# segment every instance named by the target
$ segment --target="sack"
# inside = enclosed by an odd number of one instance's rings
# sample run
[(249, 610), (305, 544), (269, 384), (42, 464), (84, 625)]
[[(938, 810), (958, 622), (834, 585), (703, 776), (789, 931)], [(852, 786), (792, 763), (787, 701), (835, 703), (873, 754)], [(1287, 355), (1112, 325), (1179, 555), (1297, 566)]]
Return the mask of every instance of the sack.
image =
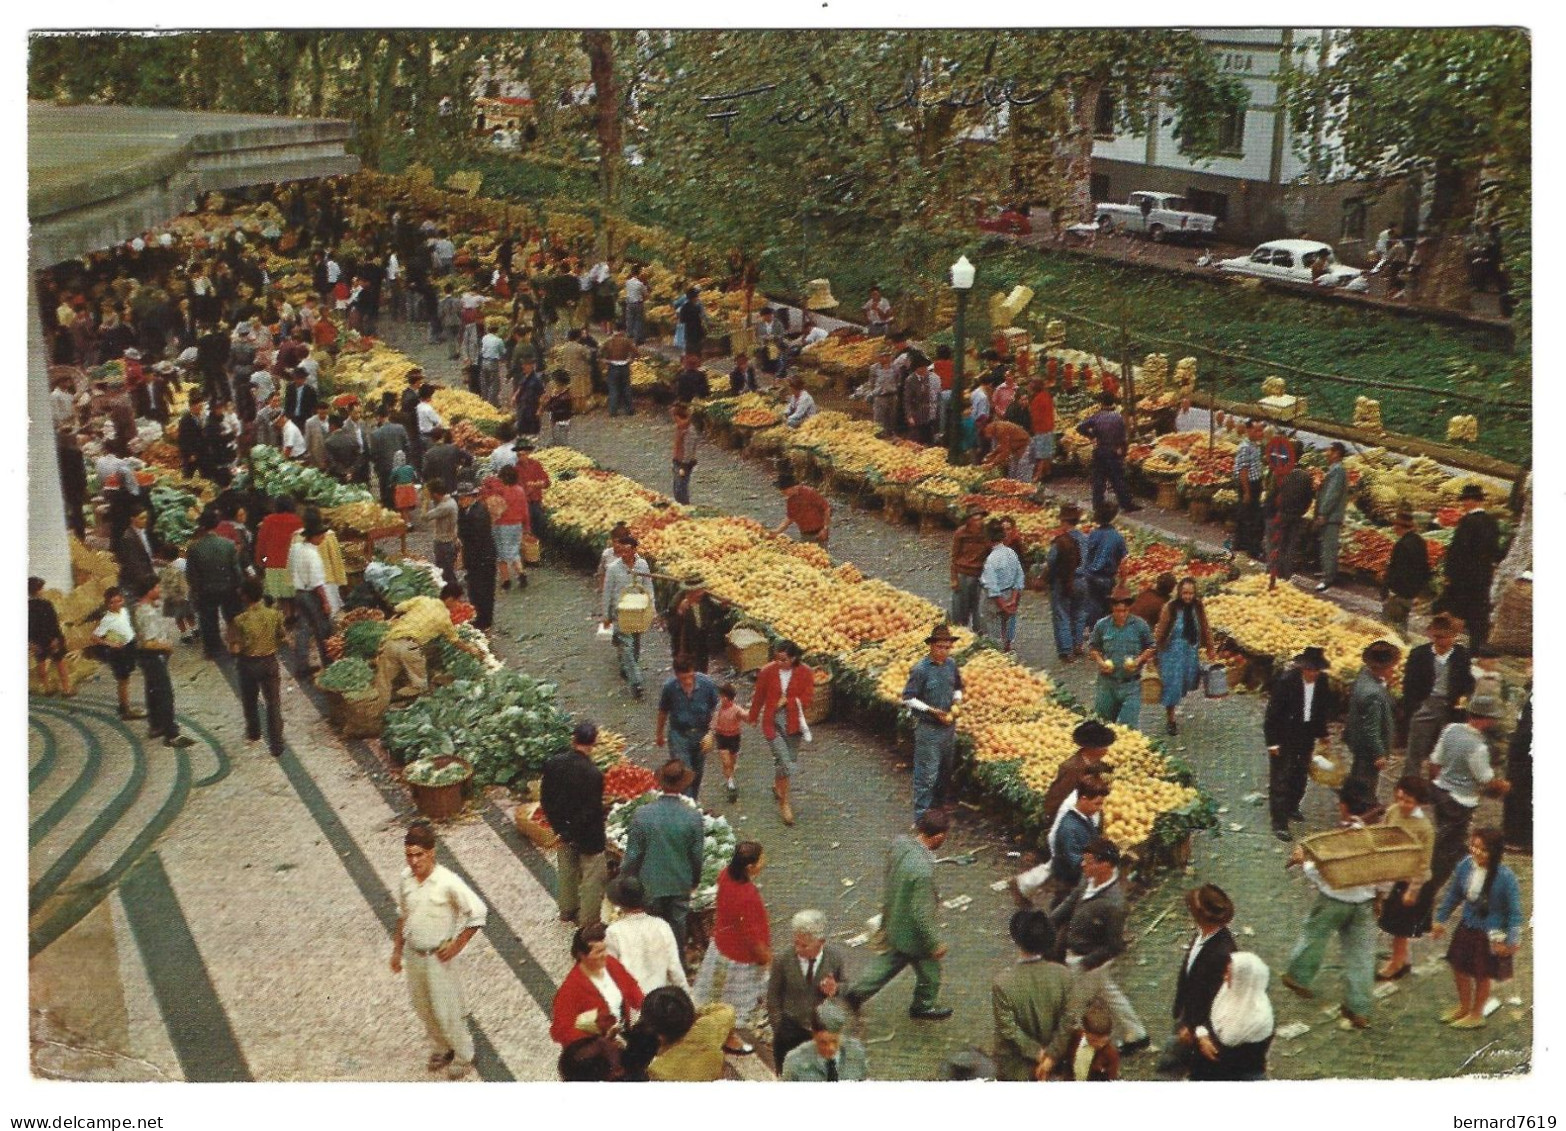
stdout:
[(1509, 584), (1501, 596), (1487, 643), (1500, 652), (1512, 655), (1532, 656), (1532, 611), (1533, 601), (1532, 582), (1526, 577), (1517, 577)]
[(541, 563), (542, 558), (541, 545), (540, 541), (536, 536), (526, 532), (522, 537), (522, 558), (525, 565), (535, 565)]
[(415, 508), (418, 503), (418, 487), (413, 484), (400, 484), (394, 487), (394, 501), (396, 509), (401, 510)]

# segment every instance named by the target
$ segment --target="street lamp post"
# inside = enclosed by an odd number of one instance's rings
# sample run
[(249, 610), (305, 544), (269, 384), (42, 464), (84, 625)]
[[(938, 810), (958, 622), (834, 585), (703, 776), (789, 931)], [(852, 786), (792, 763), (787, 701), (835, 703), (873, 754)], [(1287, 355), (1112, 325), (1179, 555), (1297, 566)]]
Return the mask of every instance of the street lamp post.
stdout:
[(965, 354), (965, 318), (968, 296), (974, 282), (976, 269), (963, 255), (950, 269), (951, 285), (956, 294), (956, 308), (954, 328), (954, 350), (952, 387), (946, 424), (946, 442), (949, 460), (954, 467), (959, 459), (961, 443), (961, 423)]

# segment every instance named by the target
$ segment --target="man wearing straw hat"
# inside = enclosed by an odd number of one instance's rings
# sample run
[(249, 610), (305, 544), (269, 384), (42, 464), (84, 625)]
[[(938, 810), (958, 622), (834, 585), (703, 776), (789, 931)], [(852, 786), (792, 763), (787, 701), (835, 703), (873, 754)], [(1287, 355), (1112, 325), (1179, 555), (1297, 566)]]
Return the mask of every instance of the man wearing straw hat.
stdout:
[(1104, 720), (1135, 728), (1139, 723), (1141, 704), (1140, 680), (1143, 668), (1156, 652), (1154, 636), (1148, 623), (1130, 613), (1133, 597), (1123, 585), (1116, 587), (1110, 596), (1110, 616), (1099, 620), (1088, 638), (1088, 654), (1100, 669), (1095, 684), (1094, 713)]
[(913, 665), (903, 691), (903, 702), (914, 715), (913, 803), (915, 823), (928, 810), (949, 798), (955, 746), (955, 708), (962, 698), (962, 676), (951, 653), (956, 639), (949, 626), (941, 623), (926, 639), (930, 654)]

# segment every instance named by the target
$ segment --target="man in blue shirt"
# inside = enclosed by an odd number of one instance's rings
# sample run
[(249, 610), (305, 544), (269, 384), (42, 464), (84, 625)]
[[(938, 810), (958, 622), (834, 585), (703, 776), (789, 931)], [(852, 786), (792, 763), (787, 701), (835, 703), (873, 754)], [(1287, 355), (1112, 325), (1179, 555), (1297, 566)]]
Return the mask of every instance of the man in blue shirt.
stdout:
[(1052, 906), (1074, 889), (1081, 878), (1083, 853), (1089, 844), (1101, 834), (1095, 819), (1102, 809), (1110, 789), (1098, 775), (1088, 775), (1077, 786), (1075, 805), (1065, 811), (1057, 822), (1050, 838), (1051, 861), (1050, 878), (1053, 891)]
[(655, 744), (662, 747), (667, 739), (670, 755), (692, 770), (693, 778), (685, 793), (694, 800), (698, 796), (704, 768), (705, 754), (702, 745), (719, 704), (719, 695), (716, 685), (707, 675), (696, 672), (693, 659), (682, 654), (674, 659), (674, 674), (662, 688), (656, 721)]
[(903, 701), (914, 716), (913, 802), (915, 823), (930, 808), (949, 798), (955, 743), (955, 704), (962, 699), (962, 677), (951, 652), (956, 639), (948, 626), (942, 623), (926, 639), (930, 654), (916, 663), (911, 670), (903, 692)]
[(1106, 487), (1111, 487), (1122, 509), (1129, 514), (1141, 509), (1134, 501), (1125, 478), (1125, 458), (1128, 446), (1127, 420), (1116, 410), (1117, 397), (1107, 390), (1099, 395), (1100, 410), (1077, 427), (1079, 433), (1095, 440), (1091, 466), (1091, 491), (1095, 510), (1105, 502)]
[(1105, 503), (1094, 508), (1095, 528), (1085, 539), (1080, 570), (1085, 582), (1086, 609), (1083, 624), (1091, 626), (1109, 614), (1109, 595), (1116, 586), (1119, 567), (1129, 552), (1123, 536), (1112, 525), (1119, 511), (1113, 503)]
[(1005, 529), (999, 521), (991, 520), (985, 527), (991, 546), (980, 576), (980, 584), (985, 597), (983, 623), (987, 626), (985, 633), (1001, 645), (1003, 651), (1010, 652), (1015, 634), (1018, 608), (1025, 583), (1025, 576), (1017, 553), (1004, 543)]
[(1094, 711), (1101, 718), (1131, 727), (1138, 727), (1141, 703), (1140, 678), (1143, 665), (1155, 654), (1154, 636), (1147, 623), (1129, 612), (1133, 597), (1122, 585), (1116, 588), (1110, 597), (1111, 615), (1096, 622), (1089, 641), (1089, 655), (1100, 668), (1096, 682)]

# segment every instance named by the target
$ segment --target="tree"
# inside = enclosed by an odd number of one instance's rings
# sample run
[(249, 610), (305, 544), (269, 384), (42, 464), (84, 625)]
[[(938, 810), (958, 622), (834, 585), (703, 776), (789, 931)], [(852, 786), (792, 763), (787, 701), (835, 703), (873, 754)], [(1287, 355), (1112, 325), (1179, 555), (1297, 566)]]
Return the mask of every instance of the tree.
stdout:
[(1531, 45), (1524, 29), (1368, 28), (1332, 33), (1328, 42), (1312, 41), (1301, 46), (1305, 58), (1323, 57), (1321, 66), (1292, 68), (1282, 91), (1298, 138), (1322, 137), (1340, 147), (1336, 167), (1318, 170), (1324, 174), (1363, 176), (1383, 186), (1412, 177), (1425, 186), (1428, 205), (1421, 228), (1435, 243), (1420, 298), (1464, 308), (1468, 300), (1463, 237), (1479, 219), (1501, 219), (1511, 231), (1509, 260), (1516, 290), (1527, 296), (1527, 260), (1517, 255), (1528, 243), (1531, 146), (1530, 97)]

